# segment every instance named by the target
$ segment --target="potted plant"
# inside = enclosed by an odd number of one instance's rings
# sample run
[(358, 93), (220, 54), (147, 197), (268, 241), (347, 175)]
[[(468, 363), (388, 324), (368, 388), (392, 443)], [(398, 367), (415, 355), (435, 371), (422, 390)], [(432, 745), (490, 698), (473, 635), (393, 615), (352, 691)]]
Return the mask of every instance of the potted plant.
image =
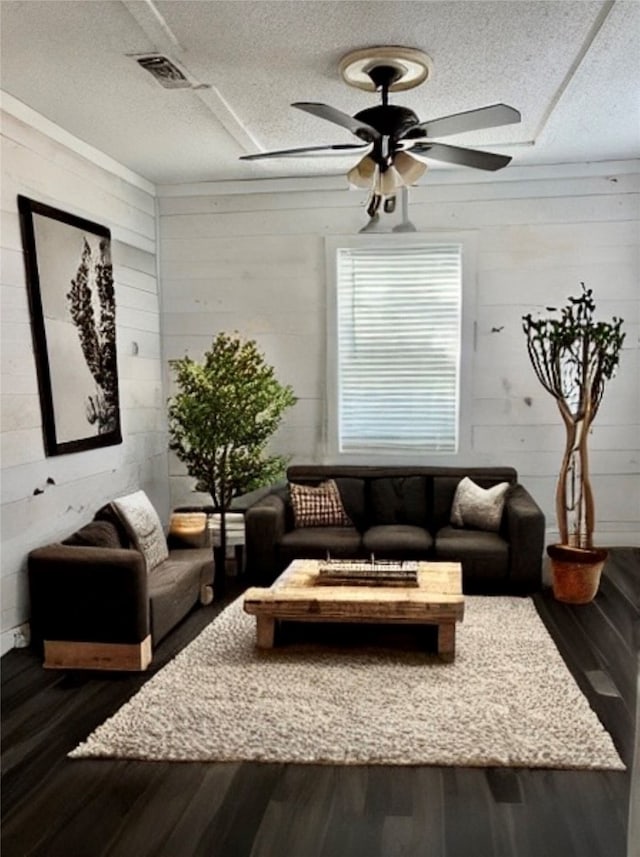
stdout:
[[(591, 426), (598, 412), (606, 383), (615, 373), (625, 334), (621, 331), (623, 320), (615, 317), (609, 322), (595, 321), (593, 315), (595, 308), (592, 292), (581, 282), (582, 292), (579, 297), (570, 297), (558, 316), (534, 319), (531, 314), (523, 316), (523, 328), (526, 335), (528, 352), (534, 370), (542, 385), (556, 400), (566, 432), (565, 447), (557, 483), (555, 503), (560, 543), (546, 547), (552, 566), (554, 596), (559, 600), (574, 603), (587, 603), (595, 597), (607, 552), (592, 545), (595, 520), (594, 501), (589, 471), (588, 440)], [(547, 307), (548, 312), (558, 314), (557, 308)]]
[(225, 517), (233, 498), (280, 479), (286, 465), (286, 458), (266, 454), (267, 443), (279, 426), (285, 410), (297, 402), (291, 387), (280, 384), (253, 340), (242, 341), (239, 336), (220, 333), (199, 363), (187, 356), (170, 361), (178, 391), (169, 401), (168, 410), (170, 448), (186, 466), (189, 475), (196, 479), (195, 490), (210, 493), (215, 511), (220, 513), (220, 541), (216, 551), (216, 564), (225, 562), (227, 542)]

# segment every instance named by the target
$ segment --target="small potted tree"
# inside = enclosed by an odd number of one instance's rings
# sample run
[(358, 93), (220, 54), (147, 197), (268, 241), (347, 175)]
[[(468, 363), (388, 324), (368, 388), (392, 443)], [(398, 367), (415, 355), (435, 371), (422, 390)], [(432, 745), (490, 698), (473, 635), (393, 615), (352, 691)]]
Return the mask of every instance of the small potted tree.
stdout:
[(187, 356), (169, 362), (179, 391), (168, 401), (170, 448), (186, 466), (189, 475), (196, 479), (195, 490), (211, 494), (215, 511), (220, 512), (220, 543), (216, 551), (216, 564), (225, 562), (227, 541), (225, 516), (234, 497), (256, 489), (280, 478), (286, 465), (286, 458), (266, 455), (266, 445), (279, 426), (286, 409), (297, 402), (291, 387), (280, 384), (253, 340), (242, 341), (239, 336), (220, 333), (199, 363)]
[[(559, 600), (574, 603), (587, 603), (596, 596), (607, 551), (593, 547), (595, 515), (588, 456), (588, 439), (591, 426), (598, 412), (606, 383), (615, 373), (625, 334), (621, 331), (623, 320), (613, 317), (611, 322), (594, 321), (595, 304), (591, 291), (581, 282), (582, 292), (579, 297), (570, 297), (558, 316), (534, 319), (531, 314), (523, 316), (523, 328), (527, 338), (528, 353), (534, 370), (542, 385), (555, 398), (566, 432), (565, 447), (557, 483), (555, 504), (560, 543), (547, 546), (552, 568), (554, 596)], [(548, 306), (547, 311), (555, 314), (559, 310)]]

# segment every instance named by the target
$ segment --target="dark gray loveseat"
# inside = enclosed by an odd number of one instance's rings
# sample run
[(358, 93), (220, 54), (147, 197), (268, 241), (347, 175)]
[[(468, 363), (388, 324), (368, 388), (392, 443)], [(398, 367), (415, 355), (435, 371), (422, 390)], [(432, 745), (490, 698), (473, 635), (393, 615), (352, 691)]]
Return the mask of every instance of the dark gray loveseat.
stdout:
[[(373, 553), (377, 558), (458, 561), (462, 563), (464, 592), (526, 594), (540, 589), (545, 520), (542, 511), (518, 480), (516, 469), (509, 467), (385, 467), (334, 465), (295, 465), (287, 470), (288, 482), (315, 486), (326, 479), (335, 479), (346, 512), (354, 527), (295, 527), (288, 483), (276, 486), (246, 511), (246, 568), (258, 585), (269, 585), (292, 560), (299, 558), (325, 558), (328, 552), (335, 558), (367, 558)], [(497, 533), (450, 524), (451, 508), (458, 483), (466, 476), (485, 489), (503, 482), (509, 482), (501, 523)]]
[(199, 602), (206, 604), (213, 600), (214, 565), (211, 547), (194, 547), (170, 535), (168, 543), (169, 556), (157, 566), (147, 571), (144, 555), (137, 548), (109, 505), (96, 512), (95, 519), (64, 540), (31, 551), (28, 558), (32, 643), (44, 654), (44, 667), (80, 669), (143, 670), (151, 663), (153, 647)]

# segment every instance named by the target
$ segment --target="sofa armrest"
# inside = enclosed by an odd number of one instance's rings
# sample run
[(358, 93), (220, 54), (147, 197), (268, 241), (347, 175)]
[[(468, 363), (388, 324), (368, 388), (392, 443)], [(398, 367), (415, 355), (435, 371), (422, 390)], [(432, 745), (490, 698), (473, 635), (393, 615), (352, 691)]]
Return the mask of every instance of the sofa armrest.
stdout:
[(245, 549), (247, 570), (255, 581), (271, 583), (279, 573), (278, 558), (278, 545), (286, 530), (285, 503), (282, 497), (274, 492), (263, 497), (249, 507), (245, 513)]
[(521, 484), (515, 484), (508, 493), (505, 504), (507, 535), (510, 547), (510, 578), (513, 591), (527, 593), (538, 591), (542, 584), (542, 563), (545, 534), (545, 519), (544, 514), (533, 498)]
[(110, 643), (140, 643), (150, 634), (148, 582), (144, 558), (137, 550), (53, 544), (31, 551), (28, 558), (28, 569), (31, 604), (31, 629), (36, 641), (56, 640)]

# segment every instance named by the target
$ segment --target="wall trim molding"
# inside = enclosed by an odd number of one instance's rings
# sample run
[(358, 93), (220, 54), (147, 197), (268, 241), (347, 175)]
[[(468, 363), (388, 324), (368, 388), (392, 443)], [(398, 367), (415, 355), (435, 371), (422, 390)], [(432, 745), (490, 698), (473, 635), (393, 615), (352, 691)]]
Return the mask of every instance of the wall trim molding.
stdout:
[[(350, 189), (343, 173), (325, 176), (222, 180), (205, 182), (170, 184), (155, 184), (98, 149), (88, 144), (0, 88), (0, 108), (9, 114), (114, 175), (157, 198), (228, 195), (248, 195), (264, 193), (304, 193), (312, 191), (349, 191), (360, 195), (362, 190)], [(486, 174), (476, 170), (472, 175), (465, 170), (440, 168), (429, 170), (427, 179), (416, 187), (425, 189), (430, 186), (463, 185), (467, 186), (554, 179), (586, 178), (627, 173), (640, 173), (640, 159), (575, 163), (545, 164), (530, 166), (512, 166), (503, 172)]]
[(0, 107), (8, 114), (21, 121), (101, 168), (124, 180), (151, 195), (156, 196), (156, 187), (154, 183), (141, 176), (101, 151), (78, 138), (71, 133), (3, 90), (0, 90)]
[[(612, 176), (622, 173), (640, 174), (640, 158), (628, 160), (554, 164), (544, 164), (532, 166), (510, 167), (503, 172), (487, 174), (477, 171), (471, 176), (469, 172), (458, 170), (436, 169), (429, 171), (427, 179), (418, 185), (420, 189), (440, 185), (480, 185), (554, 179), (568, 179)], [(167, 185), (160, 184), (155, 187), (158, 198), (228, 195), (247, 195), (263, 193), (286, 193), (341, 190), (362, 194), (362, 190), (350, 189), (343, 173), (330, 176), (319, 176), (216, 181)]]
[(28, 622), (25, 622), (2, 632), (0, 639), (0, 655), (4, 655), (13, 648), (24, 648), (29, 645), (30, 639), (30, 626)]

